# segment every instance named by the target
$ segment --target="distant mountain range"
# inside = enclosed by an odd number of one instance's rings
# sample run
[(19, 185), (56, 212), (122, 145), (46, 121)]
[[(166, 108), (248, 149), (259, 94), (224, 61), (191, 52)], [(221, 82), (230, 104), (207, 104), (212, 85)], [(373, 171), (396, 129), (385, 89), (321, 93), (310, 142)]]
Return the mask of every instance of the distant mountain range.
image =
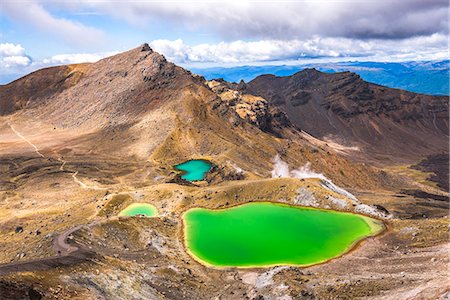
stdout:
[(434, 95), (450, 95), (449, 80), (449, 60), (443, 61), (418, 61), (395, 63), (371, 62), (352, 62), (309, 64), (292, 66), (293, 65), (270, 66), (243, 66), (227, 68), (222, 67), (208, 68), (191, 68), (192, 72), (202, 75), (208, 79), (221, 78), (225, 79), (226, 81), (237, 82), (241, 80), (248, 82), (260, 75), (267, 74), (272, 74), (278, 76), (288, 76), (306, 68), (315, 68), (323, 72), (334, 73), (336, 72), (349, 71), (356, 73), (363, 79), (367, 81), (389, 87), (402, 89), (418, 93)]

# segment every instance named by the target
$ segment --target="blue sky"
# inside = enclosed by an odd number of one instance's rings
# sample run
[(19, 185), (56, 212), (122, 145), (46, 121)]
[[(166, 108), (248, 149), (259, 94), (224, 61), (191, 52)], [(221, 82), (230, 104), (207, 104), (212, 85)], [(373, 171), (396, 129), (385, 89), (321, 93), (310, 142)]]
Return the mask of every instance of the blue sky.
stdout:
[(445, 59), (448, 55), (448, 2), (444, 0), (384, 0), (274, 1), (173, 1), (41, 0), (2, 0), (0, 4), (0, 82), (4, 83), (39, 68), (53, 65), (92, 61), (148, 42), (155, 50), (164, 54), (168, 59), (184, 66), (200, 67), (275, 64), (298, 64), (314, 61), (400, 61)]

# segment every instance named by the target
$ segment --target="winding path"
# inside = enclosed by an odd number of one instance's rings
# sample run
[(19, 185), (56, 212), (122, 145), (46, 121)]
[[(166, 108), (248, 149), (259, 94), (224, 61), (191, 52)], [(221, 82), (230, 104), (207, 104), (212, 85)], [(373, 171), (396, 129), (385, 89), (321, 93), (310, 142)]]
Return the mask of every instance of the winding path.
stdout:
[(21, 272), (28, 272), (42, 270), (46, 270), (58, 267), (71, 265), (79, 263), (85, 262), (95, 257), (96, 253), (79, 245), (66, 243), (69, 235), (86, 226), (81, 225), (70, 229), (57, 236), (53, 241), (53, 249), (57, 255), (51, 257), (32, 259), (31, 260), (0, 264), (0, 276), (2, 276), (10, 273)]
[[(45, 270), (57, 267), (74, 264), (87, 261), (95, 256), (94, 252), (77, 245), (67, 243), (67, 240), (70, 235), (76, 231), (87, 226), (79, 225), (64, 232), (56, 237), (53, 241), (52, 247), (56, 255), (50, 257), (33, 259), (24, 261), (20, 261), (9, 263), (0, 264), (0, 276), (16, 272), (24, 272), (41, 270)], [(13, 127), (11, 118), (7, 123), (13, 132), (21, 139), (33, 147), (35, 153), (41, 157), (46, 158), (39, 150), (39, 148)], [(94, 186), (89, 186), (82, 182), (77, 177), (78, 171), (74, 171), (72, 175), (73, 181), (82, 187), (82, 188), (100, 190), (104, 190), (105, 188)], [(60, 170), (63, 171), (66, 161), (61, 157), (57, 160), (61, 162)]]
[[(32, 147), (33, 147), (35, 153), (41, 157), (44, 158), (47, 157), (39, 151), (39, 148), (13, 127), (12, 123), (11, 122), (12, 120), (10, 119), (7, 124), (8, 124), (12, 131), (21, 139), (27, 143)], [(78, 171), (76, 171), (72, 173), (72, 177), (75, 183), (77, 183), (80, 187), (85, 189), (102, 190), (106, 190), (106, 188), (95, 186), (97, 185), (88, 185), (84, 183), (77, 178)], [(60, 157), (57, 160), (61, 162), (60, 170), (64, 172), (64, 167), (67, 162)]]
[(45, 156), (40, 152), (39, 151), (38, 147), (31, 142), (31, 141), (26, 138), (19, 132), (15, 129), (11, 123), (11, 121), (9, 121), (8, 124), (12, 131), (21, 139), (27, 143), (32, 147), (34, 148), (34, 150), (40, 157), (45, 158)]
[(62, 255), (66, 255), (74, 252), (80, 249), (81, 248), (74, 245), (68, 244), (67, 242), (68, 236), (86, 226), (82, 225), (79, 225), (62, 233), (53, 240), (53, 250), (57, 253)]
[[(72, 177), (75, 183), (77, 183), (81, 188), (97, 190), (105, 190), (108, 188), (100, 187), (96, 186), (98, 185), (88, 185), (78, 179), (77, 175), (78, 173), (78, 171), (76, 171), (72, 173)], [(64, 166), (66, 165), (67, 161), (66, 161), (61, 157), (57, 158), (57, 160), (61, 162), (60, 170), (63, 171), (65, 171)]]

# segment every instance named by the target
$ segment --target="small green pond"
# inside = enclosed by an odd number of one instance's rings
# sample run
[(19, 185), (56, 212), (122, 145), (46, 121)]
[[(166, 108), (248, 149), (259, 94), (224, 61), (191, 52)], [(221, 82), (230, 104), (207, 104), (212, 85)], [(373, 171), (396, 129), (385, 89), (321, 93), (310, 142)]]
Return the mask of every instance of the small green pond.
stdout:
[(153, 216), (157, 215), (157, 210), (153, 205), (146, 203), (133, 203), (127, 207), (119, 213), (119, 216), (132, 216), (143, 215), (149, 217), (153, 217)]
[(174, 168), (182, 172), (181, 178), (186, 180), (189, 181), (196, 181), (203, 180), (206, 175), (207, 171), (208, 173), (212, 167), (211, 163), (205, 160), (190, 160), (175, 166)]
[(221, 267), (233, 266), (240, 267), (258, 267), (278, 265), (295, 265), (304, 266), (320, 263), (341, 255), (351, 249), (356, 243), (364, 238), (381, 232), (384, 228), (382, 222), (365, 216), (341, 212), (285, 205), (266, 202), (254, 202), (226, 209), (214, 210), (199, 208), (190, 209), (183, 215), (185, 240), (188, 252), (200, 261), (209, 265)]

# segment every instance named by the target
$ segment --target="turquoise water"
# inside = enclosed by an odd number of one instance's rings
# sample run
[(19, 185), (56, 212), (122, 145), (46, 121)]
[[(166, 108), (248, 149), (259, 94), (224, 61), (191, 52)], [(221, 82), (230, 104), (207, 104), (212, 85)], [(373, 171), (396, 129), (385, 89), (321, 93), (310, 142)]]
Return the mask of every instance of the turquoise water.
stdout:
[(203, 180), (206, 175), (210, 170), (212, 168), (212, 164), (209, 162), (205, 160), (190, 160), (175, 166), (174, 168), (182, 172), (181, 178), (186, 180), (189, 181), (196, 181)]

